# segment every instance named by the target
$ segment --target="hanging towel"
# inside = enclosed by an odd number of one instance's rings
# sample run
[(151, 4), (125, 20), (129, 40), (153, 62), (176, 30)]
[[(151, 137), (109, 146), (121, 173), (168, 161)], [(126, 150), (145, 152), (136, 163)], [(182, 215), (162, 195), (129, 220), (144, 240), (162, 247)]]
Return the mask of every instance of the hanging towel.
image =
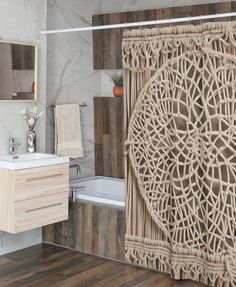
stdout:
[(64, 155), (68, 156), (72, 158), (83, 157), (83, 151), (81, 133), (80, 113), (80, 109), (79, 105), (56, 105), (55, 110), (55, 151), (57, 155)]

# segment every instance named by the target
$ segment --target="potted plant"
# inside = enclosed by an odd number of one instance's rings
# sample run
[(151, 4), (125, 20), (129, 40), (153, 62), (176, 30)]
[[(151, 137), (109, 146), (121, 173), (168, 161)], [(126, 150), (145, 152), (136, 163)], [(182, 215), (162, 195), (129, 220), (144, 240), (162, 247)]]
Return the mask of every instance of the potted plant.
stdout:
[(118, 73), (113, 73), (109, 75), (111, 76), (110, 77), (114, 84), (115, 85), (113, 89), (113, 95), (117, 97), (123, 96), (123, 75)]

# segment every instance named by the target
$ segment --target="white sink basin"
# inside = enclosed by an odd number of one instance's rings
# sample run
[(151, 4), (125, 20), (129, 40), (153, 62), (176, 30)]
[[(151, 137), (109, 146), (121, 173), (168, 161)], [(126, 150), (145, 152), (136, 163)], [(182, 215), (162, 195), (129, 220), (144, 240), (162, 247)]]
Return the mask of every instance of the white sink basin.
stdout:
[(29, 153), (25, 154), (19, 154), (11, 155), (0, 157), (0, 168), (5, 168), (14, 170), (21, 169), (32, 168), (36, 167), (52, 165), (65, 163), (69, 163), (69, 157), (63, 156), (59, 156), (51, 154), (41, 153)]

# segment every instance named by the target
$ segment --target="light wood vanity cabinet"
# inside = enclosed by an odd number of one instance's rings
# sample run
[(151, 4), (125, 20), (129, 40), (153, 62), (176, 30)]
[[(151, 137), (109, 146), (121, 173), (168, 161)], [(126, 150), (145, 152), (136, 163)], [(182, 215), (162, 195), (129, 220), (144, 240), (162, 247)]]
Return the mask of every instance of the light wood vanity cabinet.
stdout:
[(11, 170), (0, 168), (0, 208), (1, 212), (0, 221), (0, 230), (12, 233), (16, 233), (39, 227), (68, 219), (68, 203), (69, 181), (69, 171), (68, 164), (59, 164), (55, 165), (19, 170)]

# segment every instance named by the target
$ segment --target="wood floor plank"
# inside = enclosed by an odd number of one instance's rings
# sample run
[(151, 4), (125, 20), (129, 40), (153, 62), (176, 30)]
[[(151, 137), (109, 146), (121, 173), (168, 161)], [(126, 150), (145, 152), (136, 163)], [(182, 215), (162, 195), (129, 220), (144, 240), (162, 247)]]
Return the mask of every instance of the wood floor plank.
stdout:
[(13, 262), (13, 260), (10, 260), (12, 259), (2, 257), (1, 259), (0, 257), (0, 268), (2, 266)]
[[(19, 251), (6, 254), (4, 257), (14, 260), (22, 260), (22, 258), (30, 257), (35, 254), (40, 254), (40, 256), (46, 255), (49, 251), (49, 253), (53, 250), (57, 250), (57, 252), (58, 254), (60, 250), (63, 251), (63, 248), (57, 249), (56, 246), (47, 244), (38, 244), (40, 245), (35, 245), (31, 247), (30, 246), (30, 252), (27, 252), (28, 249), (29, 251), (29, 248), (27, 248), (20, 250)], [(53, 252), (54, 254), (54, 251)]]
[(183, 281), (179, 280), (175, 280), (170, 287), (201, 287), (206, 286), (199, 283), (195, 282), (194, 282), (190, 280), (185, 280)]
[[(64, 270), (65, 266), (69, 266), (76, 263), (80, 263), (82, 259), (81, 258), (80, 254), (76, 254), (70, 253), (68, 254), (64, 253), (60, 253), (61, 257), (57, 256), (56, 258), (49, 257), (51, 258), (47, 261), (41, 261), (40, 259), (27, 265), (23, 264), (22, 266), (17, 265), (16, 270), (10, 277), (8, 273), (1, 276), (1, 280), (6, 280), (11, 287), (26, 286), (30, 283), (34, 282), (36, 284), (45, 278), (50, 278), (51, 275), (57, 273)], [(26, 270), (26, 266), (28, 266), (27, 268)]]
[[(42, 273), (38, 274), (40, 276), (34, 276), (27, 279), (33, 280), (34, 284), (34, 286), (40, 287), (51, 286), (56, 285), (54, 286), (59, 286), (59, 283), (65, 281), (69, 278), (77, 274), (77, 275), (86, 270), (90, 268), (96, 267), (97, 265), (101, 264), (101, 260), (96, 259), (98, 258), (92, 258), (94, 259), (87, 262), (82, 261), (84, 260), (78, 261), (80, 260), (69, 261), (65, 264), (61, 265), (56, 268), (52, 269), (48, 272), (45, 270), (43, 275)], [(22, 285), (19, 286), (27, 286), (25, 281), (18, 282)], [(12, 287), (18, 287), (16, 286), (9, 286)]]
[(54, 285), (51, 286), (54, 287), (69, 287), (67, 286), (73, 287), (78, 285), (79, 286), (91, 286), (91, 283), (100, 280), (97, 278), (103, 274), (107, 276), (111, 271), (112, 273), (113, 268), (116, 268), (113, 261), (113, 263), (109, 261), (108, 261), (96, 266), (81, 273), (77, 274), (74, 275), (64, 281)]
[(2, 256), (0, 256), (0, 286), (3, 287), (148, 287), (152, 286), (165, 287), (199, 287), (203, 285), (188, 280), (184, 281), (177, 281), (170, 278), (168, 274), (161, 273), (138, 267), (83, 253), (65, 248), (47, 244), (42, 244)]
[(137, 277), (147, 273), (148, 271), (145, 269), (140, 268), (136, 269), (136, 267), (134, 270), (133, 266), (127, 265), (123, 265), (123, 269), (119, 272), (116, 272), (115, 274), (107, 276), (107, 277), (102, 280), (100, 280), (91, 286), (92, 287), (110, 287), (112, 281), (112, 286), (115, 287), (117, 287)]
[(67, 254), (69, 256), (73, 255), (72, 250), (68, 250), (64, 249), (64, 251), (58, 250), (58, 253), (56, 248), (50, 250), (50, 254), (48, 251), (45, 255), (45, 252), (31, 253), (32, 252), (26, 253), (24, 256), (22, 253), (21, 259), (17, 259), (13, 261), (10, 265), (7, 265), (1, 266), (0, 271), (0, 277), (3, 278), (9, 276), (9, 275), (19, 273), (27, 268), (31, 268), (31, 270), (34, 266), (36, 266), (38, 271), (41, 265), (42, 266), (50, 262), (50, 260), (56, 260), (56, 258), (60, 258), (57, 260), (63, 260)]
[(158, 273), (153, 276), (137, 284), (136, 283), (136, 287), (148, 287), (152, 286), (165, 287), (170, 287), (172, 283), (176, 280), (171, 279), (169, 275), (165, 273)]
[(156, 275), (152, 272), (148, 272), (147, 270), (147, 272), (139, 276), (138, 275), (134, 278), (131, 281), (130, 279), (126, 282), (118, 286), (121, 287), (131, 287), (136, 286), (141, 283), (146, 282), (144, 281), (148, 280), (154, 276)]

